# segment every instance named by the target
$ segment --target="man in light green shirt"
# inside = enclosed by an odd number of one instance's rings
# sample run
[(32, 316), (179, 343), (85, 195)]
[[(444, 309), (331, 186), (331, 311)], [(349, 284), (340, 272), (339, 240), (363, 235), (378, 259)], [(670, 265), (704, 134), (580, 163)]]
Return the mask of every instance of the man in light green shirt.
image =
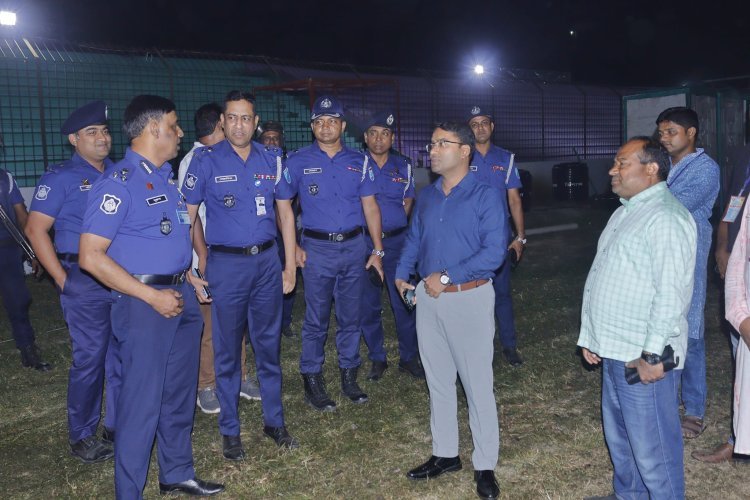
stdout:
[[(621, 198), (622, 206), (614, 212), (600, 238), (596, 255), (584, 288), (580, 335), (578, 341), (585, 360), (592, 365), (603, 364), (602, 409), (604, 433), (614, 468), (614, 498), (684, 498), (683, 451), (677, 392), (680, 371), (683, 367), (687, 342), (687, 314), (692, 293), (696, 246), (696, 227), (691, 215), (669, 191), (665, 182), (670, 166), (668, 154), (658, 143), (647, 137), (636, 137), (620, 148), (610, 171), (612, 190)], [(665, 373), (663, 363), (658, 359), (667, 345), (671, 346), (678, 366), (676, 370)], [(630, 386), (625, 379), (625, 365), (637, 368), (641, 382)]]

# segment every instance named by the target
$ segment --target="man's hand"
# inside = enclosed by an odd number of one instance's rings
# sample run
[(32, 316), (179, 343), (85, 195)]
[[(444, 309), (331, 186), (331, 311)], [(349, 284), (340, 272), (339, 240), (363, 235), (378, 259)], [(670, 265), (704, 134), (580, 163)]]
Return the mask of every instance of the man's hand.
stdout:
[[(403, 297), (405, 290), (415, 290), (415, 286), (401, 279), (395, 279), (395, 285), (398, 291), (400, 296)], [(417, 300), (415, 295), (414, 301), (415, 306)]]
[(384, 280), (384, 274), (382, 264), (382, 258), (374, 254), (369, 257), (364, 269), (368, 269), (372, 266), (374, 266), (380, 276), (381, 280)]
[(306, 251), (299, 245), (296, 246), (295, 258), (297, 267), (301, 268), (305, 268), (306, 258)]
[(592, 365), (597, 365), (601, 362), (601, 358), (586, 348), (582, 348), (582, 353), (583, 357), (586, 361), (588, 363)]
[(436, 272), (431, 274), (423, 280), (425, 284), (425, 292), (431, 297), (436, 298), (445, 290), (446, 286), (441, 283), (440, 280), (441, 273)]
[[(208, 287), (208, 282), (195, 276), (191, 271), (187, 271), (186, 276), (189, 283), (193, 286), (196, 296), (198, 300), (201, 304), (211, 303), (213, 299), (205, 297), (203, 293), (203, 286)], [(203, 270), (200, 271), (203, 273)], [(200, 270), (200, 263), (199, 268)]]
[(182, 313), (184, 306), (184, 301), (181, 293), (173, 289), (167, 288), (165, 289), (153, 289), (153, 293), (152, 296), (148, 302), (158, 313), (167, 318), (173, 318)]
[(283, 294), (287, 294), (291, 293), (294, 289), (296, 282), (296, 268), (294, 269), (283, 269), (282, 274)]
[(522, 255), (524, 250), (524, 246), (521, 242), (514, 238), (510, 245), (509, 244), (508, 249), (512, 249), (511, 248), (515, 250), (517, 255), (517, 261), (520, 262), (522, 258)]
[(626, 367), (637, 368), (641, 383), (646, 384), (653, 383), (664, 378), (663, 362), (655, 365), (651, 365), (641, 358), (627, 363)]
[(720, 275), (721, 279), (725, 279), (726, 269), (727, 271), (728, 261), (731, 253), (727, 251), (725, 247), (720, 247), (715, 252), (715, 257), (718, 271)]

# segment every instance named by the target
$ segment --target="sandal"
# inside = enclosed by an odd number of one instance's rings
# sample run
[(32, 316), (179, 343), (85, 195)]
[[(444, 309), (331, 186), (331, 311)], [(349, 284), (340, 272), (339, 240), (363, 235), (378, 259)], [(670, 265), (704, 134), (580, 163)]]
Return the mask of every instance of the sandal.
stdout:
[(703, 418), (701, 418), (694, 416), (683, 416), (681, 424), (682, 434), (685, 439), (692, 439), (696, 438), (701, 435), (706, 428)]

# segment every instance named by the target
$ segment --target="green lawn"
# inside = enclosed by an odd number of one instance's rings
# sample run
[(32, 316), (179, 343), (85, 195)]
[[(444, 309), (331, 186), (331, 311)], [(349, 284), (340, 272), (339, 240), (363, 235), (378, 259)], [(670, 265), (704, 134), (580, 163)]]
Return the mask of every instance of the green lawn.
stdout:
[[(495, 385), (501, 423), (501, 460), (496, 470), (503, 498), (575, 498), (611, 492), (611, 468), (601, 429), (599, 404), (600, 372), (586, 370), (576, 352), (582, 286), (608, 213), (602, 211), (569, 208), (528, 213), (528, 227), (577, 222), (579, 229), (531, 237), (523, 263), (514, 271), (513, 284), (520, 350), (527, 362), (519, 369), (512, 369), (496, 354)], [(325, 373), (331, 395), (340, 404), (336, 413), (318, 414), (304, 404), (298, 366), (299, 340), (282, 339), (285, 409), (288, 429), (302, 442), (299, 451), (278, 450), (262, 433), (260, 403), (241, 400), (242, 437), (249, 458), (238, 464), (224, 461), (215, 417), (196, 411), (193, 443), (196, 468), (200, 477), (226, 482), (227, 491), (222, 498), (475, 498), (471, 458), (471, 442), (464, 399), (460, 401), (462, 471), (424, 483), (410, 482), (404, 472), (428, 458), (431, 452), (428, 398), (425, 383), (414, 381), (394, 369), (398, 357), (390, 312), (385, 315), (390, 368), (381, 382), (372, 383), (359, 379), (371, 402), (357, 407), (340, 397), (333, 334), (329, 340)], [(55, 369), (45, 374), (21, 368), (10, 334), (5, 313), (0, 318), (0, 490), (2, 498), (105, 498), (113, 496), (113, 462), (86, 466), (68, 456), (65, 403), (70, 347), (56, 295), (47, 282), (28, 281), (35, 299), (31, 311), (40, 347)], [(749, 498), (750, 490), (747, 464), (708, 466), (690, 459), (691, 450), (714, 446), (726, 438), (730, 423), (731, 358), (726, 337), (720, 332), (717, 284), (710, 284), (706, 316), (709, 388), (708, 429), (698, 440), (685, 443), (687, 490), (689, 498)], [(158, 495), (155, 457), (144, 495), (151, 498)], [(303, 303), (298, 299), (293, 327), (299, 332)]]

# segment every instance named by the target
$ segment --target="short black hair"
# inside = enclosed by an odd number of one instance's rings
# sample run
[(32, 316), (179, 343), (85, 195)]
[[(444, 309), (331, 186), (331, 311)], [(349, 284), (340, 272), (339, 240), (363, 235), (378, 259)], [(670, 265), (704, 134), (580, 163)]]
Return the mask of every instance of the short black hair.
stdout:
[(236, 101), (245, 100), (252, 104), (255, 111), (255, 96), (251, 92), (247, 92), (238, 90), (232, 90), (225, 96), (223, 104), (222, 112), (226, 112), (228, 102), (232, 102)]
[(473, 153), (475, 146), (475, 138), (473, 132), (468, 124), (460, 122), (447, 121), (436, 124), (434, 128), (437, 129), (441, 129), (445, 131), (455, 133), (458, 137), (460, 143), (470, 146)]
[(645, 165), (652, 162), (658, 164), (658, 170), (657, 175), (661, 181), (666, 180), (671, 167), (671, 163), (668, 151), (663, 147), (659, 141), (647, 136), (636, 136), (631, 138), (628, 142), (638, 141), (642, 142), (642, 151), (637, 155), (641, 164)]
[(657, 127), (661, 123), (667, 121), (673, 122), (685, 128), (686, 130), (692, 127), (696, 129), (696, 138), (699, 133), (699, 121), (697, 113), (692, 109), (685, 107), (671, 107), (661, 112), (656, 120)]
[(176, 110), (174, 102), (169, 99), (160, 96), (152, 95), (138, 95), (132, 99), (124, 111), (123, 122), (123, 130), (125, 134), (131, 141), (141, 135), (147, 124), (152, 119), (158, 121), (165, 115)]
[(262, 134), (269, 131), (273, 131), (277, 132), (281, 135), (284, 135), (284, 130), (283, 126), (280, 122), (276, 121), (265, 121), (261, 126)]
[(220, 120), (220, 116), (223, 108), (216, 103), (212, 102), (202, 106), (195, 112), (194, 119), (194, 123), (196, 131), (196, 136), (198, 139), (211, 135), (215, 129), (216, 125)]

